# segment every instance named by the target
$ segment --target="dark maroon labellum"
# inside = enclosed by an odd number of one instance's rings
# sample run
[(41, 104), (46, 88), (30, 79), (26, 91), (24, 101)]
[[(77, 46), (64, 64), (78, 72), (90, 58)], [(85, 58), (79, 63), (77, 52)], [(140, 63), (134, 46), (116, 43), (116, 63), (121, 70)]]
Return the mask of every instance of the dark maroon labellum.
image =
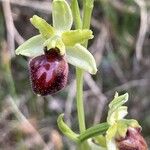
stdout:
[(146, 144), (145, 140), (141, 134), (141, 130), (138, 128), (129, 128), (128, 130), (125, 138), (121, 138), (116, 140), (117, 142), (117, 143), (119, 150), (148, 150), (147, 144)]
[(65, 56), (61, 56), (58, 51), (58, 49), (52, 49), (48, 51), (45, 50), (45, 54), (40, 56), (38, 56), (32, 59), (31, 60), (29, 63), (29, 69), (30, 77), (32, 88), (35, 93), (39, 95), (45, 96), (51, 94), (52, 94), (60, 90), (64, 87), (65, 87), (67, 83), (68, 73), (68, 64), (66, 61)]

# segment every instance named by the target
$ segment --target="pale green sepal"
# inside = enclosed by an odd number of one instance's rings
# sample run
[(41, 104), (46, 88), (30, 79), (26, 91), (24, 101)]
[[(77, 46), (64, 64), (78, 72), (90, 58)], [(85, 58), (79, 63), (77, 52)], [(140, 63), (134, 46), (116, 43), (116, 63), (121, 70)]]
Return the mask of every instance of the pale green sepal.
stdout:
[(106, 140), (109, 141), (114, 138), (117, 132), (117, 124), (115, 123), (114, 125), (110, 126), (106, 133)]
[(58, 126), (62, 133), (70, 139), (74, 141), (74, 142), (78, 142), (78, 137), (79, 135), (72, 131), (68, 126), (63, 120), (64, 116), (64, 114), (63, 114), (59, 115), (59, 116), (57, 120), (57, 122)]
[(92, 139), (88, 139), (88, 143), (91, 149), (92, 150), (108, 150), (106, 148), (99, 145), (93, 142)]
[(116, 139), (113, 139), (107, 142), (107, 150), (119, 150), (117, 147), (115, 140)]
[(45, 40), (41, 35), (36, 35), (38, 36), (35, 36), (29, 39), (17, 48), (15, 52), (17, 56), (18, 55), (22, 55), (30, 57), (34, 57), (39, 55), (44, 54), (43, 48), (43, 44)]
[(108, 113), (107, 122), (111, 125), (112, 125), (117, 121), (124, 118), (128, 113), (127, 111), (127, 107), (126, 106), (122, 106), (124, 103), (128, 101), (128, 93), (124, 94), (125, 95), (118, 96), (118, 93), (116, 93), (114, 98), (110, 104), (109, 105), (109, 109)]
[[(112, 114), (114, 112), (125, 103), (128, 101), (128, 93), (125, 94), (114, 98), (113, 100), (109, 105), (109, 110), (108, 114)], [(107, 120), (108, 122), (110, 121), (108, 120)]]
[(108, 114), (107, 121), (111, 126), (113, 124), (117, 121), (122, 119), (128, 114), (127, 109), (127, 107), (125, 106), (121, 106), (117, 109), (115, 109), (117, 110), (113, 112), (109, 111)]
[(133, 119), (121, 119), (123, 120), (119, 120), (128, 126), (129, 127), (137, 128), (141, 128), (141, 127), (138, 122), (137, 120)]
[(96, 63), (94, 58), (92, 54), (84, 47), (79, 44), (77, 44), (73, 47), (67, 47), (66, 49), (67, 59), (69, 63), (86, 71), (92, 74), (96, 74), (97, 70)]
[(117, 124), (112, 125), (108, 130), (107, 129), (106, 136), (107, 150), (117, 150), (116, 142), (115, 141), (114, 137), (116, 136), (117, 132)]
[(48, 51), (49, 50), (53, 48), (58, 48), (58, 49), (60, 53), (60, 55), (64, 55), (65, 53), (65, 46), (62, 40), (59, 36), (55, 35), (57, 36), (54, 36), (45, 41), (43, 45), (45, 46), (43, 47), (47, 47)]
[(72, 13), (70, 7), (66, 1), (64, 0), (53, 0), (52, 5), (52, 12), (53, 26), (58, 30), (63, 31), (70, 30), (72, 26), (73, 20)]
[(65, 45), (68, 46), (73, 46), (78, 43), (82, 43), (89, 39), (92, 39), (93, 37), (92, 31), (87, 29), (82, 29), (84, 30), (79, 29), (77, 30), (73, 30), (67, 31), (62, 34), (62, 39)]
[(109, 105), (109, 107), (110, 109), (115, 108), (117, 108), (122, 105), (128, 101), (128, 96), (129, 98), (128, 93), (123, 94), (125, 95), (118, 96), (118, 94), (115, 94), (115, 97)]
[(125, 122), (119, 121), (117, 124), (117, 129), (118, 127), (117, 132), (117, 134), (115, 138), (125, 137), (127, 132), (128, 127), (127, 124), (123, 123)]
[(35, 28), (37, 28), (44, 38), (48, 39), (49, 38), (55, 34), (55, 29), (43, 19), (40, 17), (36, 15), (34, 15), (30, 20), (32, 24)]
[(103, 147), (106, 147), (106, 137), (103, 135), (99, 135), (95, 137), (94, 138), (94, 139), (96, 142), (97, 143)]

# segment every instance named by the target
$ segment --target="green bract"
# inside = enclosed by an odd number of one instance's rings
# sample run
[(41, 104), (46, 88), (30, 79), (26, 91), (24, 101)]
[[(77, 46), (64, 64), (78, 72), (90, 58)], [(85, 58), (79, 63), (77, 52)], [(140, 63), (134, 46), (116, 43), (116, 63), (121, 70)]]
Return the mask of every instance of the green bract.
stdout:
[(81, 30), (70, 30), (72, 26), (73, 22), (72, 12), (71, 11), (70, 7), (66, 1), (64, 0), (53, 0), (52, 5), (52, 11), (53, 27), (49, 24), (43, 19), (36, 15), (33, 16), (30, 20), (32, 24), (35, 28), (39, 30), (40, 34), (31, 38), (24, 43), (16, 49), (16, 54), (19, 55), (19, 54), (30, 57), (34, 57), (40, 55), (44, 53), (44, 48), (45, 46), (49, 50), (53, 48), (58, 48), (60, 52), (60, 55), (66, 55), (67, 58), (69, 63), (86, 71), (94, 75), (97, 71), (95, 60), (91, 53), (84, 47), (81, 44), (87, 40), (93, 38), (92, 31), (87, 29)]

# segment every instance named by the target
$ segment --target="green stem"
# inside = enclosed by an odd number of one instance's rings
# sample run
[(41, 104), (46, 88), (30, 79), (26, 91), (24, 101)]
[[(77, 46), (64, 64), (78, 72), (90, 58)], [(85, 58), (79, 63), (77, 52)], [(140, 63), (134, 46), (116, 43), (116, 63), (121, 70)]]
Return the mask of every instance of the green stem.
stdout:
[[(83, 0), (84, 7), (83, 10), (83, 21), (81, 21), (80, 11), (79, 8), (78, 1), (76, 0), (72, 0), (72, 2), (71, 7), (74, 19), (75, 24), (75, 28), (78, 29), (82, 28), (83, 29), (89, 29), (90, 26), (91, 16), (93, 8), (93, 0)], [(83, 96), (83, 81), (84, 71), (82, 69), (78, 68), (76, 68), (76, 80), (77, 84), (76, 88), (77, 92), (77, 99), (76, 97), (77, 103), (77, 108), (78, 118), (80, 133), (82, 133), (86, 130), (85, 121), (84, 105)], [(87, 142), (83, 142), (83, 144), (79, 145), (79, 149), (82, 150), (88, 150), (89, 148)], [(87, 47), (88, 43), (88, 42), (89, 41), (85, 42), (84, 46)]]
[(82, 22), (80, 14), (80, 9), (79, 8), (78, 1), (76, 0), (72, 0), (71, 7), (74, 20), (76, 30), (77, 29), (81, 29), (82, 27)]
[[(76, 90), (77, 98), (76, 96), (77, 106), (78, 119), (79, 125), (80, 133), (82, 133), (86, 130), (85, 123), (84, 105), (83, 98), (83, 79), (84, 71), (79, 68), (76, 68)], [(80, 10), (79, 7), (78, 2), (77, 0), (72, 0), (71, 6), (72, 12), (74, 18), (75, 28), (78, 29), (82, 29), (82, 22), (80, 14)], [(88, 142), (84, 142), (78, 145), (78, 150), (86, 150), (84, 149), (88, 150), (89, 148), (88, 144), (86, 143)]]
[(92, 0), (85, 0), (83, 10), (84, 8), (83, 13), (83, 24), (82, 28), (85, 29), (89, 29), (90, 27), (91, 17), (93, 9), (93, 5), (94, 1)]
[(79, 128), (81, 133), (85, 131), (86, 130), (85, 123), (85, 118), (84, 109), (83, 94), (83, 79), (84, 71), (78, 68), (76, 68), (76, 76), (77, 88), (76, 86), (77, 90), (77, 96), (76, 94), (77, 98), (77, 108), (78, 116), (79, 124)]
[(16, 99), (16, 94), (15, 87), (12, 75), (11, 69), (9, 68), (11, 68), (11, 64), (10, 61), (2, 67), (4, 67), (4, 73), (6, 78), (5, 79), (7, 83), (9, 92), (11, 96), (15, 99)]
[[(85, 29), (89, 29), (90, 27), (91, 18), (93, 9), (93, 6), (94, 0), (84, 0), (83, 5), (83, 23), (82, 28)], [(88, 44), (88, 41), (86, 41), (84, 45), (86, 48)]]
[[(83, 77), (84, 71), (79, 68), (76, 68), (76, 86), (77, 84), (76, 89), (77, 98), (76, 96), (77, 103), (77, 110), (78, 116), (79, 128), (81, 133), (85, 131), (86, 130), (85, 123), (84, 109), (83, 94)], [(78, 1), (76, 0), (72, 0), (72, 2), (71, 7), (74, 19), (75, 27), (77, 29), (82, 28), (82, 24), (79, 8)]]

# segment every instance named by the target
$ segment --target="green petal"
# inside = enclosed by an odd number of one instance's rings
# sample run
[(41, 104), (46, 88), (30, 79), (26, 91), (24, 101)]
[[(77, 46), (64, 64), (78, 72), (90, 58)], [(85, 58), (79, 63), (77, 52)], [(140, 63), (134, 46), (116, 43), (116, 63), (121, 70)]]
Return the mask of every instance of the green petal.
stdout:
[(56, 29), (61, 31), (70, 30), (72, 26), (73, 20), (72, 13), (69, 5), (68, 4), (65, 0), (53, 0), (52, 7), (52, 11), (53, 25)]
[(43, 48), (43, 44), (45, 40), (41, 35), (36, 35), (38, 36), (35, 36), (29, 39), (17, 48), (15, 52), (16, 52), (16, 55), (22, 55), (30, 57), (34, 57), (40, 55), (44, 53)]
[(64, 55), (65, 53), (65, 46), (63, 42), (60, 37), (56, 35), (57, 36), (54, 36), (45, 41), (44, 46), (45, 47), (46, 46), (48, 50), (52, 48), (58, 48), (60, 52), (61, 55)]
[(67, 59), (69, 63), (86, 71), (92, 74), (96, 74), (97, 70), (96, 63), (94, 58), (92, 54), (84, 47), (79, 44), (77, 44), (73, 47), (67, 47), (66, 49)]
[(36, 15), (34, 15), (30, 20), (34, 27), (37, 28), (42, 35), (42, 36), (46, 38), (46, 39), (49, 38), (54, 35), (55, 31), (55, 29), (43, 19)]
[(82, 43), (89, 39), (92, 39), (93, 38), (92, 31), (87, 29), (82, 29), (84, 30), (78, 29), (80, 30), (75, 30), (67, 31), (62, 34), (62, 39), (65, 45), (68, 46), (73, 46), (78, 43)]

